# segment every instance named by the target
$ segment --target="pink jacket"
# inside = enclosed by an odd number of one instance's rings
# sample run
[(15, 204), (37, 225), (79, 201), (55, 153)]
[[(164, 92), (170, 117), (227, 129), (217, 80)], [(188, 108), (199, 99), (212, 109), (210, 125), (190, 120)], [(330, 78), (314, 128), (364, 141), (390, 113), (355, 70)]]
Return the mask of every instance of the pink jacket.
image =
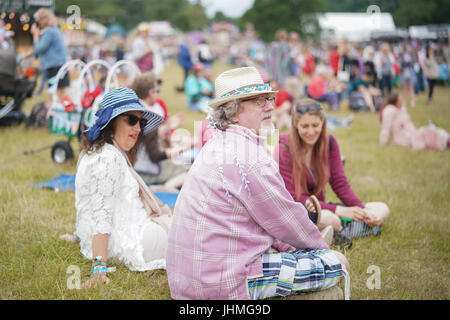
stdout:
[(262, 276), (262, 255), (272, 247), (282, 251), (287, 251), (290, 245), (297, 248), (324, 249), (328, 248), (316, 226), (311, 222), (303, 205), (294, 201), (285, 187), (275, 162), (265, 150), (265, 140), (244, 127), (233, 125), (223, 132), (219, 130), (210, 141), (202, 148), (188, 174), (175, 206), (173, 222), (169, 234), (166, 261), (168, 279), (172, 298), (177, 299), (248, 299), (247, 279)]
[(386, 145), (391, 137), (393, 145), (404, 146), (408, 146), (415, 150), (428, 149), (442, 150), (444, 147), (439, 132), (438, 128), (422, 127), (417, 130), (412, 122), (409, 114), (404, 106), (400, 109), (392, 105), (387, 105), (382, 112), (382, 118), (381, 129), (379, 139), (380, 145)]

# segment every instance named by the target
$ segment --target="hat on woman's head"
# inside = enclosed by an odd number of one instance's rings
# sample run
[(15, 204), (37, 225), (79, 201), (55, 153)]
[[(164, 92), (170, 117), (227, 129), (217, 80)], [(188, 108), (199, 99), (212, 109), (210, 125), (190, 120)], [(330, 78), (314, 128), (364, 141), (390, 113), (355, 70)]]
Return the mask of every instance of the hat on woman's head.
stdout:
[(265, 84), (258, 70), (254, 67), (244, 67), (229, 70), (224, 72), (217, 77), (215, 81), (215, 99), (210, 100), (208, 104), (210, 107), (215, 108), (223, 104), (236, 99), (243, 99), (264, 94), (275, 94), (279, 91), (273, 91), (271, 87), (267, 83)]
[(142, 117), (147, 120), (145, 127), (141, 128), (144, 134), (150, 132), (164, 122), (163, 118), (157, 114), (144, 108), (141, 104), (136, 94), (132, 89), (126, 88), (116, 88), (105, 95), (101, 103), (101, 109), (96, 112), (97, 119), (93, 126), (90, 127), (87, 131), (87, 139), (90, 141), (94, 141), (99, 137), (100, 133), (114, 118), (123, 113), (131, 111), (138, 111), (142, 112)]
[(147, 23), (143, 22), (138, 25), (137, 29), (139, 32), (150, 31), (150, 25)]

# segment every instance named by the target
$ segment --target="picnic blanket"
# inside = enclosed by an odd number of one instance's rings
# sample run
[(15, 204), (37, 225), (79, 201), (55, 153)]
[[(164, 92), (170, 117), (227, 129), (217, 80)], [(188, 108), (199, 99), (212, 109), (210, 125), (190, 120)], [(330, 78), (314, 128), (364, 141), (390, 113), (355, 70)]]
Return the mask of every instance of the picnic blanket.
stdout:
[[(57, 192), (60, 191), (75, 191), (75, 174), (61, 174), (47, 181), (40, 183), (30, 185), (30, 187), (37, 188), (48, 188), (52, 189)], [(165, 204), (167, 204), (170, 208), (174, 208), (178, 195), (178, 193), (155, 192), (154, 194)]]

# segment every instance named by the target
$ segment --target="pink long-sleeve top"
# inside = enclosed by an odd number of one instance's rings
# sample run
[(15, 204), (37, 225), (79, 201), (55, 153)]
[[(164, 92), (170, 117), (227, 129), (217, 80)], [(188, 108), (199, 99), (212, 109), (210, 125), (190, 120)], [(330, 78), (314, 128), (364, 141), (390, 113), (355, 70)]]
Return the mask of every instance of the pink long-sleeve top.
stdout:
[(262, 276), (262, 255), (272, 247), (282, 251), (287, 251), (291, 245), (296, 248), (323, 249), (328, 248), (316, 226), (311, 222), (304, 206), (294, 200), (286, 189), (275, 162), (265, 149), (265, 140), (248, 129), (233, 124), (224, 131), (218, 131), (200, 151), (186, 178), (175, 207), (173, 221), (168, 238), (168, 248), (166, 254), (166, 266), (171, 295), (175, 299), (249, 299), (247, 284), (249, 278)]
[(399, 108), (392, 105), (387, 105), (382, 112), (382, 118), (381, 129), (379, 139), (380, 145), (386, 145), (391, 137), (392, 139), (392, 144), (400, 146), (411, 146), (412, 137), (416, 129), (410, 118), (410, 116), (405, 107)]
[(411, 147), (415, 150), (429, 149), (438, 150), (443, 150), (447, 145), (441, 141), (442, 138), (440, 132), (442, 129), (430, 127), (423, 127), (416, 129), (406, 108), (404, 107), (398, 108), (393, 105), (387, 105), (382, 112), (382, 116), (381, 129), (379, 137), (379, 141), (380, 145), (386, 145), (391, 137), (393, 145)]
[[(352, 189), (348, 182), (341, 159), (339, 148), (337, 141), (332, 135), (328, 135), (330, 141), (329, 145), (327, 166), (329, 171), (329, 182), (332, 189), (345, 206), (356, 206), (364, 208), (364, 205)], [(289, 147), (289, 134), (284, 134), (280, 136), (280, 143), (275, 149), (274, 158), (278, 160), (279, 170), (287, 189), (295, 200), (295, 187), (292, 172), (292, 160), (288, 149)], [(309, 169), (307, 172), (307, 190), (302, 190), (299, 201), (303, 204), (313, 192), (315, 185), (315, 179)], [(322, 208), (335, 212), (337, 206), (326, 202), (325, 197), (325, 192), (317, 196)]]

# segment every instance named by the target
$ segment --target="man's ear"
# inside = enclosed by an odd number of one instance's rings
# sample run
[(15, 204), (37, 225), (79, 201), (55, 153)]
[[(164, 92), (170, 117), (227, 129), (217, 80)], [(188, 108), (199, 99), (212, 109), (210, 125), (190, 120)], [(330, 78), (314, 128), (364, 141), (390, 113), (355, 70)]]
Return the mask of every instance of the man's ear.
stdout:
[(244, 107), (245, 106), (240, 105), (238, 108), (238, 110), (236, 114), (235, 114), (233, 118), (229, 119), (234, 123), (237, 124), (235, 123), (239, 123), (238, 118), (239, 115), (242, 111)]

